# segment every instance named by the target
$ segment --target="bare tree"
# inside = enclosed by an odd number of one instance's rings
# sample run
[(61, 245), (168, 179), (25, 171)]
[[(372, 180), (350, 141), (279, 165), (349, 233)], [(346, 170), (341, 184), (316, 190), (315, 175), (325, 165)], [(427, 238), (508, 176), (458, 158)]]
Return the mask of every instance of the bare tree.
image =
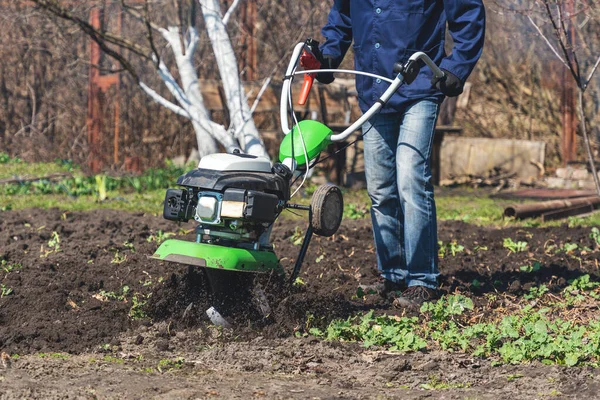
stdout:
[[(150, 2), (146, 0), (140, 5), (121, 0), (122, 9), (141, 24), (146, 33), (145, 43), (115, 33), (94, 28), (85, 18), (72, 9), (62, 5), (59, 0), (33, 0), (39, 7), (53, 15), (73, 23), (98, 44), (103, 51), (129, 73), (139, 87), (157, 103), (190, 121), (196, 134), (198, 149), (201, 156), (218, 151), (217, 142), (229, 151), (239, 148), (250, 154), (263, 156), (267, 154), (250, 112), (237, 67), (237, 62), (226, 27), (240, 1), (233, 2), (224, 19), (219, 0), (183, 0)], [(197, 26), (196, 11), (198, 6), (204, 18), (206, 31), (209, 37), (223, 85), (228, 110), (231, 121), (228, 127), (213, 121), (205, 105), (195, 62), (195, 58), (200, 38)], [(125, 53), (151, 65), (163, 82), (172, 99), (168, 99), (147, 83), (136, 65)], [(169, 23), (164, 27), (154, 21), (151, 15), (166, 8), (176, 8), (179, 23)], [(172, 51), (168, 58), (160, 49), (165, 47)], [(175, 66), (169, 67), (166, 60), (171, 56)]]
[[(588, 159), (598, 194), (600, 197), (600, 182), (596, 169), (586, 124), (584, 95), (594, 75), (600, 64), (600, 49), (592, 48), (592, 42), (598, 39), (598, 26), (597, 22), (600, 16), (600, 8), (597, 3), (584, 0), (535, 0), (534, 7), (527, 16), (528, 20), (535, 28), (557, 59), (567, 67), (578, 89), (578, 110), (581, 132), (584, 138)], [(592, 26), (591, 37), (585, 30)], [(545, 33), (550, 28), (552, 35)]]

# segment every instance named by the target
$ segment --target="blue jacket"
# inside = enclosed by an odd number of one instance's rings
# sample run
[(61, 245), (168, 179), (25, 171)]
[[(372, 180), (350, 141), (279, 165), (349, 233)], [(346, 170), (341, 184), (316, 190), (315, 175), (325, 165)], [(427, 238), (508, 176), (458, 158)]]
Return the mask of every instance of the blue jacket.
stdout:
[[(453, 73), (464, 83), (472, 71), (482, 52), (485, 30), (485, 12), (482, 0), (334, 0), (327, 23), (322, 29), (322, 33), (326, 40), (321, 47), (322, 54), (333, 56), (338, 66), (352, 43), (355, 55), (355, 69), (391, 78), (395, 76), (392, 70), (395, 62), (405, 62), (415, 51), (424, 51), (440, 67)], [(423, 67), (415, 81), (409, 85), (404, 84), (388, 103), (382, 112), (402, 111), (407, 105), (417, 100), (428, 99), (441, 102), (445, 96), (430, 84), (432, 73), (428, 67)], [(356, 80), (360, 108), (364, 112), (376, 101), (388, 86), (386, 82), (375, 79), (357, 75)], [(454, 47), (450, 55), (446, 55), (444, 48), (445, 41), (446, 21), (454, 42)]]

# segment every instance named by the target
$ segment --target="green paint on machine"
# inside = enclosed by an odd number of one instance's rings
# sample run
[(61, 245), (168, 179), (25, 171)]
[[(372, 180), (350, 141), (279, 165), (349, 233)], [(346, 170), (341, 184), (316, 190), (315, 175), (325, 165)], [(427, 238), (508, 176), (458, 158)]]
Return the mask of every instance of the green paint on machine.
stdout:
[[(300, 167), (306, 164), (305, 152), (303, 142), (306, 146), (306, 152), (308, 156), (308, 161), (312, 160), (320, 154), (331, 142), (332, 130), (325, 125), (317, 121), (309, 120), (304, 120), (299, 122), (283, 140), (280, 146), (280, 161), (293, 157)], [(292, 137), (293, 139), (293, 152), (292, 149)]]
[(172, 239), (163, 242), (151, 258), (203, 267), (236, 271), (259, 272), (281, 271), (277, 256), (272, 251), (262, 251), (228, 247), (215, 245), (177, 240)]

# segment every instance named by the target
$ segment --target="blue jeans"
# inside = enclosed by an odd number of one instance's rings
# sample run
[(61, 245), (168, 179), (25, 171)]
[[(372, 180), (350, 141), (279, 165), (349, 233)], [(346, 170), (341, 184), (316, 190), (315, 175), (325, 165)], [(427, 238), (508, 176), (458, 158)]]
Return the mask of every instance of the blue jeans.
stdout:
[(437, 288), (438, 269), (436, 209), (431, 178), (430, 159), (436, 120), (438, 115), (439, 105), (433, 101), (422, 100), (411, 105), (402, 113), (378, 114), (363, 126), (365, 167), (368, 192), (372, 202), (371, 212), (378, 266), (382, 276), (386, 279), (396, 282), (405, 281), (408, 287), (420, 285), (432, 288)]

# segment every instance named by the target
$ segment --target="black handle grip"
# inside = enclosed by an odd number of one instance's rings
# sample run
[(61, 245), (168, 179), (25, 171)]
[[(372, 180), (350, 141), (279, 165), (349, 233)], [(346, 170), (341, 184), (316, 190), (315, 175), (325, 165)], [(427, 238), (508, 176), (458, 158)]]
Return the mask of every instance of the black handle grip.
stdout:
[(402, 74), (405, 83), (410, 84), (415, 80), (420, 71), (421, 66), (424, 64), (419, 60), (410, 60), (403, 64), (399, 62), (395, 63), (393, 67), (393, 72), (396, 73)]
[(404, 70), (404, 66), (402, 63), (398, 62), (395, 62), (393, 66), (393, 73), (396, 74), (402, 73)]

